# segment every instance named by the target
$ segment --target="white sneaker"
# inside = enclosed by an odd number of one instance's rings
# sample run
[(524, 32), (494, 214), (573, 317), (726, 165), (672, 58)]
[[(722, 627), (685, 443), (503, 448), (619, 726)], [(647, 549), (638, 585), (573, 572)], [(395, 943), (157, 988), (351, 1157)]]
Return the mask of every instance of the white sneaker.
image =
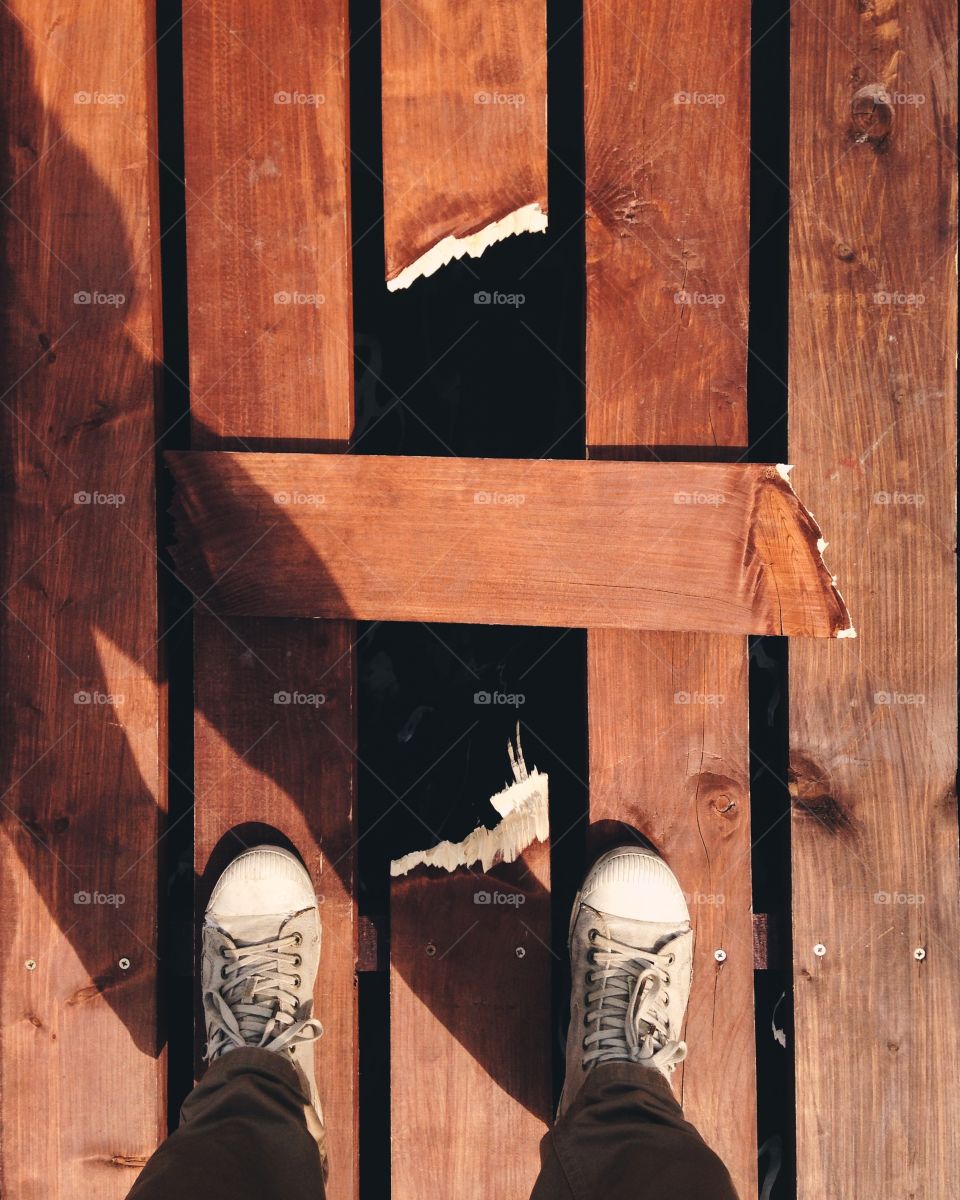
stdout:
[(693, 932), (681, 886), (667, 865), (652, 849), (630, 844), (604, 853), (588, 873), (572, 909), (569, 943), (572, 979), (571, 1012), (567, 1041), (565, 1084), (558, 1111), (561, 1115), (572, 1102), (591, 1069), (602, 1062), (631, 1061), (660, 1071), (668, 1078), (688, 1050), (680, 1035), (692, 982)]
[(207, 1038), (205, 1058), (210, 1063), (237, 1047), (258, 1048), (278, 1053), (291, 1062), (309, 1092), (312, 1104), (305, 1107), (308, 1129), (318, 1141), (326, 1172), (326, 1141), (315, 1075), (313, 1043), (323, 1032), (320, 1021), (313, 1017), (313, 988), (319, 965), (321, 934), (318, 906), (311, 878), (296, 856), (280, 847), (262, 846), (244, 852), (229, 864), (214, 887), (204, 918), (201, 960), (202, 996)]

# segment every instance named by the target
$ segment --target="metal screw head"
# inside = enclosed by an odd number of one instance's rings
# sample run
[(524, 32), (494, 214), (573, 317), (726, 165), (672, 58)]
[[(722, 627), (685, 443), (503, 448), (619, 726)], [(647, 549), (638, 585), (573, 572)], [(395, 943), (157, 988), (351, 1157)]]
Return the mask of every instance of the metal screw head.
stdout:
[(727, 956), (726, 951), (721, 948), (719, 948), (714, 951), (714, 959), (719, 963), (726, 961)]
[(515, 950), (516, 958), (520, 959), (524, 958), (526, 954), (526, 949), (522, 946), (517, 946)]
[(924, 947), (919, 947), (914, 950), (914, 958), (918, 961), (923, 961), (926, 956), (926, 951)]
[(827, 952), (826, 946), (822, 943), (816, 943), (813, 948), (813, 953), (819, 957), (823, 957)]
[(425, 952), (428, 956), (432, 957), (437, 954), (437, 948), (435, 944), (429, 941), (425, 948)]
[(35, 971), (38, 965), (36, 960), (32, 958), (28, 958), (24, 964), (25, 968), (29, 971)]
[(125, 971), (129, 969), (131, 965), (131, 961), (126, 957), (122, 957), (119, 961), (118, 965), (120, 969)]

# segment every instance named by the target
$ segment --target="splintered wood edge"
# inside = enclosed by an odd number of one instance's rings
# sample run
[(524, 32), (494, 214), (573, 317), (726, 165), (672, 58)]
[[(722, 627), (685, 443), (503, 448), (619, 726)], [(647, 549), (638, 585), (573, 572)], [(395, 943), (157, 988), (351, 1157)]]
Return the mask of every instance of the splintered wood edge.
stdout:
[(829, 544), (823, 537), (821, 529), (815, 518), (798, 497), (790, 479), (790, 473), (795, 469), (793, 464), (775, 464), (775, 470), (800, 514), (802, 523), (806, 528), (808, 542), (823, 584), (835, 602), (837, 614), (832, 634), (837, 639), (858, 637), (848, 609), (843, 597), (836, 584), (837, 577), (830, 572), (825, 563), (823, 553)]
[[(852, 638), (857, 636), (845, 602), (822, 556), (827, 544), (816, 521), (797, 496), (788, 476), (793, 468), (782, 464), (743, 464), (743, 472), (753, 475), (753, 507), (742, 552), (741, 585), (753, 592), (753, 609), (771, 615), (767, 627), (746, 626), (737, 632), (761, 632), (774, 635)], [(228, 469), (235, 459), (246, 460), (252, 467), (258, 459), (276, 456), (222, 452), (168, 452), (165, 457), (177, 484), (171, 505), (176, 536), (169, 549), (179, 576), (198, 598), (210, 596), (209, 605), (218, 608), (215, 588), (223, 577), (249, 574), (253, 560), (242, 563), (248, 552), (232, 558), (226, 571), (207, 550), (207, 539), (237, 526), (229, 511), (235, 502)], [(219, 610), (235, 615), (280, 615), (253, 607), (240, 608), (227, 606)], [(309, 470), (311, 456), (297, 455), (291, 471)], [(337, 617), (354, 614), (310, 611), (285, 615)], [(657, 628), (653, 624), (640, 623), (622, 627)], [(519, 623), (508, 613), (500, 623)], [(385, 619), (382, 613), (368, 613), (369, 619)], [(350, 464), (355, 467), (364, 456), (353, 456)], [(575, 624), (583, 624), (583, 612), (577, 613)], [(389, 619), (414, 619), (394, 616)]]
[(436, 867), (450, 873), (461, 867), (468, 868), (480, 862), (484, 874), (499, 862), (512, 863), (535, 841), (545, 842), (549, 834), (548, 803), (548, 776), (533, 769), (528, 775), (522, 756), (518, 731), (516, 752), (507, 746), (516, 781), (490, 799), (490, 803), (503, 819), (492, 830), (480, 825), (460, 843), (444, 841), (428, 849), (411, 852), (391, 862), (390, 873), (393, 878), (403, 877), (418, 866)]
[(513, 211), (473, 232), (463, 236), (447, 235), (414, 261), (400, 270), (396, 275), (387, 279), (387, 288), (391, 292), (407, 288), (417, 279), (428, 277), (450, 262), (466, 256), (477, 258), (490, 246), (511, 236), (527, 232), (546, 232), (549, 216), (537, 200)]

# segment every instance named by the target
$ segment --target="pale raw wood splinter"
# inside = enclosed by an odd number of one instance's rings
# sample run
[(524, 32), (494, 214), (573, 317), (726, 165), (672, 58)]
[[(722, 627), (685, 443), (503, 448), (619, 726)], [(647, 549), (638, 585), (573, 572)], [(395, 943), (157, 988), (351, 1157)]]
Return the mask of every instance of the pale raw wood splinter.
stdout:
[(784, 468), (770, 465), (514, 460), (186, 452), (168, 456), (178, 486), (176, 560), (187, 586), (224, 614), (591, 627), (612, 627), (852, 637), (849, 615), (822, 559), (820, 529), (792, 491)]
[(390, 291), (407, 287), (417, 278), (428, 276), (453, 259), (479, 256), (487, 247), (513, 234), (544, 231), (547, 225), (546, 22), (544, 0), (502, 0), (494, 5), (482, 0), (405, 0), (385, 5), (382, 20), (382, 107), (386, 276)]

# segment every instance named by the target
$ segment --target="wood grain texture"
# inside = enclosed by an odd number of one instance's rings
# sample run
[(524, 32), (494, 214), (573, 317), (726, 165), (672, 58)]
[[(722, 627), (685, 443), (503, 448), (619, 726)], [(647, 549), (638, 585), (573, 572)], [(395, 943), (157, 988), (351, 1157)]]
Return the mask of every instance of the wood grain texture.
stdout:
[[(747, 445), (746, 382), (749, 138), (749, 6), (712, 0), (693, 7), (655, 0), (640, 9), (588, 0), (584, 8), (587, 230), (587, 441), (591, 458), (737, 458)], [(686, 893), (696, 934), (694, 982), (685, 1031), (690, 1053), (676, 1084), (686, 1114), (728, 1165), (742, 1200), (757, 1194), (746, 646), (735, 637), (594, 630), (587, 635), (591, 819), (600, 834), (606, 821), (625, 821), (653, 840), (676, 872)], [(722, 966), (713, 959), (716, 948), (727, 951)]]
[(909, 6), (831, 3), (794, 9), (792, 32), (790, 438), (799, 480), (817, 512), (838, 534), (833, 561), (841, 571), (862, 638), (829, 649), (794, 645), (790, 657), (798, 1170), (800, 1200), (834, 1200), (860, 1193), (884, 1200), (938, 1200), (955, 1190), (960, 1164), (952, 1101), (953, 1067), (960, 1055), (956, 1005), (960, 992), (956, 794), (955, 399), (956, 290), (955, 9), (931, 0)]
[[(551, 1044), (549, 844), (536, 842), (516, 863), (496, 865), (489, 873), (461, 868), (452, 874), (421, 868), (391, 885), (391, 1083), (392, 1197), (396, 1200), (442, 1195), (453, 1200), (486, 1200), (490, 1197), (527, 1197), (539, 1170), (538, 1144), (552, 1116)], [(501, 903), (493, 897), (522, 897), (522, 902)], [(489, 893), (492, 902), (477, 904), (478, 893)]]
[(355, 683), (353, 673), (353, 627), (350, 623), (241, 619), (224, 624), (208, 615), (197, 620), (195, 677), (197, 698), (195, 771), (197, 792), (195, 862), (203, 877), (202, 899), (225, 864), (245, 847), (273, 839), (267, 830), (277, 830), (298, 854), (312, 875), (320, 904), (322, 935), (321, 965), (314, 993), (314, 1010), (325, 1028), (316, 1056), (317, 1078), (329, 1137), (331, 1172), (327, 1195), (351, 1197), (356, 1181), (357, 1037), (355, 983), (356, 942), (355, 825)]
[[(347, 3), (230, 3), (184, 6), (185, 140), (192, 440), (195, 447), (344, 450), (353, 429), (352, 322), (347, 126)], [(357, 1093), (354, 633), (353, 623), (221, 622), (199, 601), (196, 619), (196, 861), (199, 909), (227, 858), (276, 831), (302, 856), (322, 900), (323, 946), (314, 1007), (326, 1030), (316, 1049), (317, 1076), (330, 1144), (329, 1200), (353, 1200), (358, 1182)]]
[(834, 636), (850, 622), (817, 548), (819, 532), (776, 467), (739, 464), (680, 464), (513, 460), (186, 453), (168, 456), (178, 485), (176, 559), (185, 581), (214, 609), (237, 614), (576, 626), (758, 632)]
[(151, 52), (155, 31), (153, 5), (79, 5), (17, 0), (0, 10), (0, 60), (3, 64), (2, 279), (2, 616), (3, 768), (0, 921), (2, 944), (0, 1095), (2, 1192), (9, 1200), (124, 1197), (166, 1129), (165, 1060), (157, 1013), (158, 844), (167, 799), (158, 741), (165, 705), (157, 644), (154, 459), (156, 427), (154, 359), (160, 348), (155, 247), (157, 237)]
[(189, 270), (191, 404), (199, 444), (243, 448), (295, 438), (319, 449), (324, 441), (342, 442), (352, 429), (352, 309), (348, 167), (347, 6), (345, 0), (250, 4), (237, 0), (187, 5), (184, 12), (185, 164)]
[(382, 21), (382, 110), (386, 278), (392, 281), (446, 237), (465, 238), (532, 204), (547, 213), (546, 79), (546, 10), (543, 0), (459, 0), (395, 0), (384, 5)]
[(587, 0), (584, 12), (585, 65), (588, 444), (591, 456), (634, 457), (642, 447), (656, 447), (658, 458), (679, 457), (676, 447), (695, 448), (699, 455), (746, 446), (746, 357), (748, 266), (749, 100), (749, 5), (710, 0), (696, 6), (653, 0), (640, 7)]

